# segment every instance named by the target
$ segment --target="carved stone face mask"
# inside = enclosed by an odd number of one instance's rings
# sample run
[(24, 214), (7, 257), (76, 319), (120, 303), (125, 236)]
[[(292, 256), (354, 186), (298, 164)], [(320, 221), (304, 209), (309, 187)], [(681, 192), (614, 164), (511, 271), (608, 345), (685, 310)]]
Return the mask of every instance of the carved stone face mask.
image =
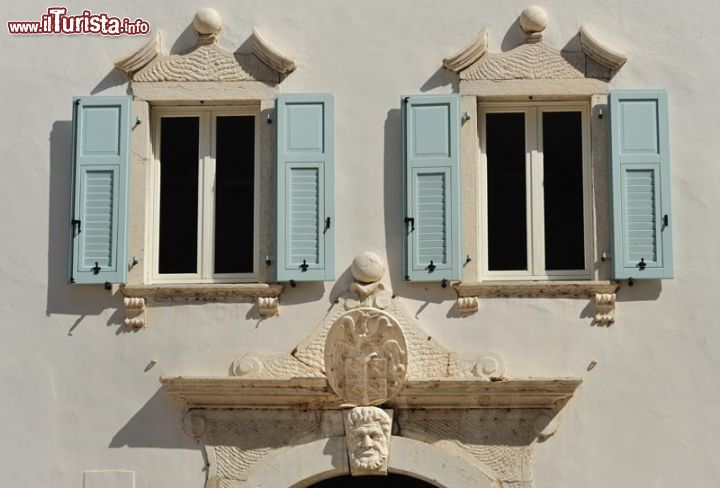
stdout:
[(353, 427), (350, 432), (351, 436), (350, 442), (351, 448), (350, 461), (360, 468), (372, 470), (378, 470), (386, 464), (388, 456), (388, 446), (387, 439), (379, 423), (372, 423), (368, 424), (363, 424)]
[(345, 417), (345, 426), (348, 456), (352, 475), (375, 474), (383, 474), (387, 472), (389, 458), (392, 422), (391, 416), (380, 408), (364, 406), (365, 407), (356, 407), (349, 411)]

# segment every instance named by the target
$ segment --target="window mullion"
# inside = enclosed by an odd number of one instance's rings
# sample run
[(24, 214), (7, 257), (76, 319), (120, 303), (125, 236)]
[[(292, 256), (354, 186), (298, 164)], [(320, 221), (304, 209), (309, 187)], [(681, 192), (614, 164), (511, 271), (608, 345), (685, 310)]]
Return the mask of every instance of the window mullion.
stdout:
[(533, 234), (531, 239), (533, 250), (533, 275), (538, 276), (545, 275), (545, 249), (544, 196), (544, 163), (543, 140), (543, 131), (542, 118), (543, 112), (541, 108), (534, 108), (534, 113), (532, 119), (535, 125), (532, 132), (535, 138), (533, 146), (534, 150), (532, 183), (533, 185)]
[(160, 151), (161, 119), (160, 114), (156, 113), (153, 118), (153, 133), (155, 144), (153, 145), (152, 164), (152, 168), (150, 172), (151, 178), (149, 179), (150, 197), (150, 202), (149, 207), (151, 211), (147, 227), (152, 239), (148, 259), (151, 264), (148, 268), (147, 282), (151, 282), (153, 278), (159, 274), (159, 226), (160, 204), (160, 176), (161, 166), (160, 161), (161, 155)]
[(212, 277), (213, 240), (215, 163), (214, 152), (215, 148), (214, 139), (214, 119), (211, 112), (207, 111), (201, 114), (203, 140), (201, 142), (201, 149), (203, 170), (200, 202), (202, 210), (202, 233), (200, 237), (199, 258), (202, 279), (208, 279)]
[(542, 155), (539, 149), (540, 132), (539, 115), (540, 111), (534, 107), (529, 109), (527, 118), (528, 124), (527, 133), (529, 161), (528, 184), (528, 251), (529, 258), (528, 273), (534, 276), (541, 274), (539, 267), (542, 257), (541, 241), (542, 233)]

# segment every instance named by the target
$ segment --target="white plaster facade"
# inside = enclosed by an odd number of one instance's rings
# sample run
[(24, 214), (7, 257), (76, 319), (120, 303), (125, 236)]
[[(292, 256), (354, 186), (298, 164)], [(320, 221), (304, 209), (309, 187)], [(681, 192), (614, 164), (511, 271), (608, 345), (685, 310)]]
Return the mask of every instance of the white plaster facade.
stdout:
[[(532, 482), (535, 487), (666, 486), (714, 486), (720, 479), (718, 352), (720, 336), (713, 298), (720, 284), (713, 261), (720, 256), (720, 227), (716, 224), (720, 178), (716, 81), (720, 75), (713, 38), (720, 6), (706, 1), (691, 8), (674, 2), (597, 3), (543, 2), (549, 18), (543, 41), (558, 48), (581, 50), (580, 25), (596, 39), (629, 58), (610, 82), (610, 89), (663, 88), (669, 92), (673, 200), (675, 279), (622, 283), (615, 297), (599, 296), (603, 314), (615, 313), (612, 327), (597, 327), (591, 296), (615, 292), (604, 288), (551, 296), (536, 291), (511, 293), (530, 297), (502, 297), (503, 293), (466, 290), (464, 301), (456, 304), (457, 292), (438, 283), (410, 284), (403, 282), (400, 95), (457, 92), (464, 82), (442, 67), (443, 58), (464, 48), (486, 28), (489, 53), (505, 52), (525, 41), (516, 21), (526, 2), (458, 2), (441, 6), (407, 1), (363, 3), (218, 1), (210, 5), (222, 15), (221, 46), (250, 53), (254, 29), (298, 64), (279, 84), (279, 93), (331, 93), (335, 96), (336, 282), (298, 284), (278, 294), (255, 288), (246, 293), (226, 285), (223, 300), (196, 301), (197, 289), (184, 293), (185, 298), (148, 304), (96, 286), (72, 286), (66, 283), (72, 96), (126, 94), (127, 78), (112, 67), (115, 61), (136, 50), (148, 38), (80, 36), (0, 36), (5, 117), (1, 120), (3, 165), (0, 271), (5, 299), (0, 318), (6, 333), (0, 344), (0, 384), (4, 390), (0, 486), (108, 487), (203, 487), (208, 473), (199, 442), (183, 433), (183, 407), (173, 403), (157, 378), (183, 375), (225, 377), (234, 358), (262, 353), (287, 355), (313, 332), (352, 281), (349, 267), (354, 256), (370, 249), (389, 266), (381, 282), (429, 337), (462, 356), (490, 350), (502, 356), (508, 377), (577, 377), (584, 381), (560, 413), (557, 434), (550, 424), (532, 443)], [(191, 18), (204, 3), (129, 2), (121, 3), (69, 2), (70, 13), (87, 9), (146, 19), (161, 34), (164, 52), (180, 53), (196, 44)], [(438, 453), (417, 448), (429, 435), (421, 420), (413, 436), (393, 438), (389, 470), (431, 479), (420, 467), (458, 447), (433, 445)], [(297, 446), (297, 458), (288, 457), (288, 487), (329, 471), (325, 441), (346, 452), (341, 430), (331, 422), (332, 436)], [(438, 470), (436, 480), (449, 486), (483, 486), (467, 462), (451, 472)], [(35, 1), (6, 3), (7, 19), (34, 20), (50, 6)], [(255, 472), (261, 482), (282, 466), (270, 459)], [(412, 425), (404, 411), (394, 417)], [(460, 458), (451, 454), (445, 467)]]

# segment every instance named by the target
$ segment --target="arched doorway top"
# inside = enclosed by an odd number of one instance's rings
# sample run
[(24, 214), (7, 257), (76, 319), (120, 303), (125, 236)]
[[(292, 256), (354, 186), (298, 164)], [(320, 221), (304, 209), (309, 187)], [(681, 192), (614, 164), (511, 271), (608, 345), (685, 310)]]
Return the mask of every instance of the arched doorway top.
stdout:
[[(291, 488), (307, 488), (320, 481), (338, 476), (349, 475), (350, 471), (347, 458), (345, 439), (341, 437), (332, 437), (296, 446), (259, 460), (248, 473), (246, 480), (237, 487), (268, 488), (286, 487)], [(494, 472), (485, 466), (479, 467), (471, 465), (460, 458), (439, 449), (429, 444), (398, 436), (392, 436), (392, 450), (389, 461), (389, 472), (412, 477), (442, 488), (466, 488), (470, 486), (478, 488), (499, 488)]]

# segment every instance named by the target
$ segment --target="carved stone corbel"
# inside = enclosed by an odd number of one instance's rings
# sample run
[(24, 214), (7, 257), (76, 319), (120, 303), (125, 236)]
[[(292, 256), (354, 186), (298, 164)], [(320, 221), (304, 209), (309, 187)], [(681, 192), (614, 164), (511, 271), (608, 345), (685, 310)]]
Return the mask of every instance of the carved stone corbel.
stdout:
[(277, 315), (279, 315), (279, 301), (278, 297), (258, 297), (256, 302), (258, 307), (259, 313), (262, 318), (265, 318)]
[(468, 296), (466, 297), (458, 297), (457, 302), (458, 309), (461, 314), (472, 314), (478, 311), (479, 307), (479, 302), (477, 297), (473, 296)]
[(199, 412), (191, 411), (185, 414), (183, 418), (183, 432), (188, 436), (196, 439), (201, 437), (205, 433), (206, 427), (206, 420)]
[(146, 324), (145, 303), (145, 299), (140, 297), (126, 297), (124, 300), (124, 304), (126, 317), (124, 323), (127, 328), (134, 329), (144, 328)]
[(599, 293), (595, 295), (595, 322), (599, 325), (608, 326), (613, 324), (615, 320), (615, 311), (616, 293)]

